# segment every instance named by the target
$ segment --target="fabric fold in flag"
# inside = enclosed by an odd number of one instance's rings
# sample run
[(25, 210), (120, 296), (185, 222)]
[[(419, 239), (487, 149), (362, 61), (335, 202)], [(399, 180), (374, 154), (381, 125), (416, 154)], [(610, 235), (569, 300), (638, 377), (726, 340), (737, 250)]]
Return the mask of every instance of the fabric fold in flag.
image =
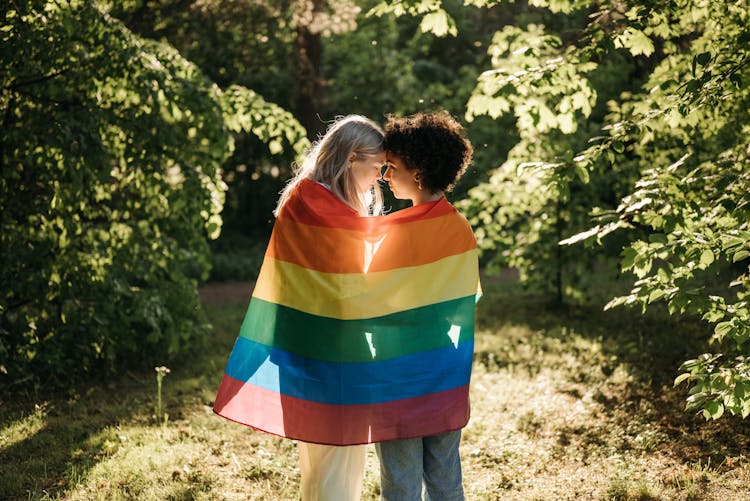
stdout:
[(469, 419), (468, 389), (473, 351), (474, 307), (479, 288), (476, 242), (468, 222), (444, 198), (384, 216), (362, 217), (322, 186), (307, 179), (299, 185), (278, 216), (251, 300), (214, 403), (214, 412), (227, 419), (277, 435), (303, 441), (335, 445), (351, 445), (431, 435), (464, 427)]

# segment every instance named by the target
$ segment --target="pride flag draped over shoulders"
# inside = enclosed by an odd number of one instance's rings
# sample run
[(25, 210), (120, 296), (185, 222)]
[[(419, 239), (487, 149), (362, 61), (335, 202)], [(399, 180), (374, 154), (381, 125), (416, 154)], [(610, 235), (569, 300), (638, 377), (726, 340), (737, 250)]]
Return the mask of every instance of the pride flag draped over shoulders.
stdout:
[(473, 351), (474, 311), (479, 285), (476, 242), (468, 223), (445, 198), (379, 217), (361, 217), (327, 189), (308, 179), (299, 185), (278, 216), (244, 322), (228, 362), (213, 410), (222, 417), (283, 437), (331, 445), (350, 445), (424, 436), (462, 428), (469, 421), (469, 384)]

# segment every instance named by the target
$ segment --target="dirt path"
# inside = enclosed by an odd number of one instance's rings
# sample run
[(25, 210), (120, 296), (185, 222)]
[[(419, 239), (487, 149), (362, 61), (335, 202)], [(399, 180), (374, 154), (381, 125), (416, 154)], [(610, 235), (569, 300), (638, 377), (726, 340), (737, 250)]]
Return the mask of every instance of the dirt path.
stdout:
[(255, 282), (246, 282), (218, 282), (205, 284), (199, 288), (199, 295), (202, 302), (207, 305), (226, 304), (248, 303), (254, 287)]

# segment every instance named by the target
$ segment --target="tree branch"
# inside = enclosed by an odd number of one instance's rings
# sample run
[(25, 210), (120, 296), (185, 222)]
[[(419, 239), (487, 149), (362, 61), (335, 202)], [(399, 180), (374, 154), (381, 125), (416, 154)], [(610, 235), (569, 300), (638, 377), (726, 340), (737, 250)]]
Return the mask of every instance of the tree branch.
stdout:
[(4, 90), (17, 90), (22, 87), (26, 87), (32, 85), (34, 85), (53, 79), (70, 71), (70, 68), (66, 68), (52, 73), (29, 80), (21, 82), (15, 82), (5, 87), (4, 86)]

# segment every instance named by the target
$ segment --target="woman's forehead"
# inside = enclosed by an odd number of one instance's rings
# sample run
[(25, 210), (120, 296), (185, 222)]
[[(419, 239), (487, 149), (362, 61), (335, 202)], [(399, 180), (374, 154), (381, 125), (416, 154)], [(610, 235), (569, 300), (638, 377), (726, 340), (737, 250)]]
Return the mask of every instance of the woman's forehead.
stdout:
[(397, 165), (401, 165), (404, 163), (402, 158), (394, 153), (392, 152), (386, 152), (386, 158), (389, 163), (392, 163)]
[(372, 159), (373, 160), (384, 162), (386, 159), (386, 154), (385, 151), (377, 153), (360, 155), (362, 156), (360, 157), (368, 160)]

